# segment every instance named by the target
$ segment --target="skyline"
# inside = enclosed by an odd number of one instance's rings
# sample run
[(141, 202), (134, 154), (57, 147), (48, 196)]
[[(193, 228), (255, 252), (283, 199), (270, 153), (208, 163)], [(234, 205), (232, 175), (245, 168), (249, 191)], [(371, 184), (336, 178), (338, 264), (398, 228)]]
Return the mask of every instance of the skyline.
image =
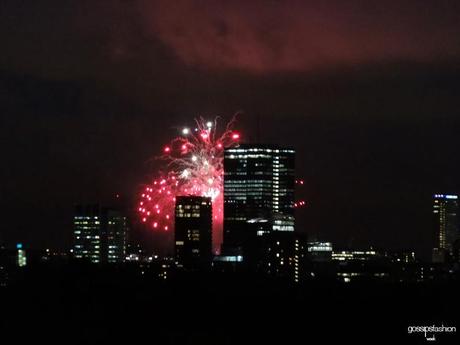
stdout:
[[(359, 238), (356, 245), (353, 236), (349, 237), (337, 237), (333, 234), (326, 232), (312, 228), (307, 228), (310, 220), (305, 218), (309, 215), (317, 216), (319, 215), (312, 212), (318, 212), (319, 205), (316, 205), (307, 199), (307, 207), (300, 211), (299, 222), (302, 226), (297, 228), (301, 233), (306, 233), (314, 239), (327, 241), (331, 241), (338, 244), (339, 247), (356, 247), (363, 248), (369, 246), (388, 248), (392, 250), (407, 249), (415, 249), (418, 253), (422, 253), (421, 257), (428, 255), (427, 248), (430, 249), (432, 247), (431, 242), (432, 233), (429, 232), (430, 227), (425, 223), (421, 234), (417, 234), (426, 240), (426, 242), (420, 243), (416, 243), (406, 240), (405, 242), (394, 245), (394, 243), (389, 245), (384, 241), (376, 240), (376, 237), (366, 236)], [(100, 197), (97, 199), (91, 200), (88, 202), (101, 202), (109, 204), (121, 203), (120, 202), (119, 198), (125, 199), (124, 203), (127, 208), (133, 222), (137, 223), (134, 210), (136, 207), (135, 193), (139, 193), (142, 189), (140, 186), (138, 190), (132, 193), (131, 197), (131, 201), (126, 201), (126, 197), (117, 191), (111, 195), (107, 195), (110, 193), (104, 193), (105, 199)], [(50, 241), (48, 241), (41, 245), (42, 248), (46, 247), (63, 248), (68, 246), (72, 230), (71, 223), (71, 219), (67, 219), (64, 221), (70, 225), (69, 232), (61, 233), (62, 237), (58, 238), (54, 245), (49, 245)], [(426, 210), (422, 214), (415, 210), (417, 214), (415, 221), (422, 223), (422, 219), (427, 220), (430, 214), (426, 212), (430, 207), (429, 202), (433, 194), (431, 194), (427, 191), (424, 190), (420, 193), (426, 198), (419, 201), (419, 207), (420, 205)], [(156, 233), (149, 237), (149, 234), (141, 234), (146, 229), (138, 229), (140, 228), (138, 224), (136, 224), (135, 237), (149, 241), (155, 241)], [(27, 242), (27, 235), (21, 237), (17, 236), (15, 241), (14, 236), (9, 238), (6, 232), (4, 238), (11, 242)], [(356, 222), (357, 212), (349, 211), (347, 221)], [(308, 181), (301, 192), (304, 195), (309, 195), (308, 188)], [(175, 125), (170, 132), (177, 131), (177, 127)], [(243, 133), (249, 137), (256, 135), (248, 133)], [(68, 206), (70, 212), (74, 205), (74, 204)], [(166, 250), (160, 245), (160, 252)], [(455, 194), (450, 189), (447, 194)], [(56, 212), (53, 216), (63, 216), (57, 213)], [(164, 236), (160, 234), (159, 237), (161, 241)], [(82, 202), (76, 199), (75, 204)], [(352, 198), (351, 201), (356, 202), (357, 200)], [(150, 171), (149, 174), (154, 174), (154, 171)], [(311, 210), (312, 206), (317, 209), (315, 210)], [(408, 220), (403, 218), (402, 218), (402, 221)], [(257, 123), (254, 127), (258, 127)], [(435, 193), (439, 193), (438, 189)], [(373, 210), (373, 212), (377, 212), (377, 210)], [(146, 247), (150, 247), (148, 243)], [(447, 191), (443, 190), (444, 194)], [(423, 201), (426, 204), (422, 205)], [(318, 228), (321, 229), (321, 224)], [(66, 208), (64, 206), (61, 210)], [(31, 241), (33, 245), (35, 243)]]
[[(144, 237), (143, 247), (151, 249), (153, 243), (148, 243), (152, 237), (145, 242), (145, 237), (149, 235), (159, 235), (165, 243), (158, 244), (154, 245), (154, 252), (161, 253), (164, 255), (170, 255), (172, 247), (171, 236), (172, 236), (174, 227), (165, 232), (160, 231), (151, 226), (144, 223), (143, 213), (139, 213), (137, 208), (138, 204), (133, 205), (124, 203), (120, 200), (120, 196), (117, 192), (112, 198), (112, 202), (109, 202), (105, 207), (113, 207), (118, 204), (118, 208), (130, 216), (130, 223), (135, 230), (142, 233), (140, 237)], [(386, 247), (383, 245), (376, 245), (370, 241), (366, 243), (364, 241), (355, 247), (351, 244), (341, 244), (321, 234), (314, 234), (310, 233), (304, 228), (300, 228), (296, 227), (296, 232), (307, 235), (310, 241), (329, 241), (334, 243), (335, 248), (344, 249), (357, 249), (376, 248), (380, 250), (388, 250), (392, 251), (405, 250), (415, 250), (417, 253), (417, 257), (429, 261), (431, 260), (430, 253), (426, 253), (420, 252), (417, 246)], [(433, 235), (436, 239), (439, 234), (431, 232), (423, 234), (432, 238), (423, 245), (431, 250), (436, 245), (437, 239), (433, 240)], [(436, 194), (430, 196), (435, 200), (438, 198), (445, 197), (449, 199), (456, 199), (459, 197), (451, 193), (447, 194)], [(249, 145), (243, 142), (238, 144), (227, 147), (231, 151), (237, 150), (241, 147), (245, 147)], [(131, 244), (139, 243), (139, 232), (133, 237), (131, 237)], [(54, 249), (63, 250), (67, 250), (73, 246), (68, 246), (54, 247)], [(170, 146), (165, 146), (159, 151), (169, 152)], [(433, 221), (425, 227), (433, 230)], [(265, 147), (268, 144), (248, 144), (252, 145)], [(182, 194), (180, 193), (176, 196), (185, 196), (194, 194)], [(151, 175), (150, 178), (156, 181), (156, 175)], [(303, 212), (303, 209), (297, 209), (297, 212)], [(44, 247), (35, 247), (35, 249), (44, 249)], [(424, 214), (425, 219), (429, 214)], [(159, 156), (155, 159), (162, 159)], [(139, 194), (136, 199), (139, 201)], [(15, 242), (9, 242), (10, 245)], [(138, 192), (142, 193), (143, 189)], [(143, 196), (140, 200), (144, 200)], [(298, 195), (295, 199), (298, 200)], [(296, 179), (296, 186), (298, 184)], [(34, 246), (32, 243), (32, 250)], [(78, 206), (77, 204), (72, 207)]]
[(299, 343), (333, 342), (368, 343), (454, 342), (457, 336), (460, 282), (460, 0), (237, 0), (227, 1), (205, 0), (1, 0), (0, 5), (0, 299), (2, 339), (58, 341), (62, 343), (190, 344)]
[[(347, 6), (333, 1), (314, 6), (303, 2), (282, 3), (272, 2), (256, 11), (260, 4), (221, 4), (178, 2), (173, 9), (165, 2), (134, 1), (132, 8), (120, 0), (104, 5), (82, 2), (26, 4), (6, 0), (0, 15), (0, 38), (5, 53), (0, 58), (0, 109), (3, 167), (0, 171), (0, 206), (7, 216), (0, 223), (3, 241), (30, 243), (44, 248), (70, 246), (73, 204), (92, 202), (109, 203), (117, 193), (133, 206), (138, 189), (157, 167), (150, 160), (178, 129), (197, 116), (230, 118), (235, 112), (243, 111), (238, 127), (245, 139), (295, 147), (298, 159), (298, 176), (306, 181), (303, 190), (307, 204), (299, 223), (303, 230), (319, 239), (356, 247), (371, 245), (392, 248), (410, 248), (428, 252), (430, 235), (429, 222), (432, 195), (438, 193), (460, 193), (457, 134), (460, 127), (458, 112), (460, 95), (459, 4), (446, 1), (430, 3), (417, 1), (361, 4), (353, 1)], [(175, 20), (185, 13), (183, 22)]]

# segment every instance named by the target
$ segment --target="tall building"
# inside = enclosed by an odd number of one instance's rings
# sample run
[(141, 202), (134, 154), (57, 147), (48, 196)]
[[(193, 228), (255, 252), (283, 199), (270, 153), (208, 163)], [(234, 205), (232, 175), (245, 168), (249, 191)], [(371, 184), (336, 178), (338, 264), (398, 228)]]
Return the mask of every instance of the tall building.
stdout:
[(265, 145), (242, 144), (236, 147), (226, 149), (224, 155), (224, 251), (230, 254), (244, 252), (243, 247), (256, 237), (276, 231), (294, 231), (295, 150), (291, 149)]
[(455, 242), (459, 240), (460, 236), (458, 224), (458, 195), (440, 194), (435, 194), (433, 197), (433, 222), (436, 239), (436, 246), (433, 250), (433, 261), (444, 261), (446, 256), (450, 256), (453, 255), (454, 247)]
[(27, 260), (26, 253), (21, 242), (16, 245), (17, 253), (17, 264), (19, 267), (23, 267), (27, 265)]
[(108, 209), (104, 211), (103, 218), (104, 231), (103, 232), (103, 241), (106, 241), (103, 246), (103, 255), (106, 249), (108, 263), (119, 263), (124, 261), (126, 256), (128, 223), (127, 217), (118, 211), (113, 209)]
[(257, 243), (257, 249), (261, 251), (257, 258), (256, 264), (259, 271), (273, 277), (280, 278), (293, 282), (298, 283), (301, 278), (302, 266), (301, 268), (302, 255), (305, 245), (304, 238), (291, 231), (274, 231), (259, 237)]
[(112, 263), (123, 262), (126, 254), (126, 241), (128, 226), (126, 217), (116, 210), (108, 208), (103, 208), (97, 205), (79, 205), (75, 207), (74, 224), (74, 257), (78, 259), (85, 259), (95, 263), (105, 262)]
[(10, 261), (8, 255), (6, 248), (1, 244), (0, 245), (0, 287), (4, 287), (7, 286), (9, 278), (8, 270), (9, 262)]
[(210, 268), (212, 260), (212, 205), (211, 198), (195, 196), (180, 196), (176, 198), (175, 213), (175, 258), (176, 266), (188, 269), (197, 269)]
[(85, 259), (98, 264), (101, 260), (101, 238), (102, 234), (101, 215), (99, 205), (79, 205), (75, 207), (74, 224), (74, 257), (77, 259)]

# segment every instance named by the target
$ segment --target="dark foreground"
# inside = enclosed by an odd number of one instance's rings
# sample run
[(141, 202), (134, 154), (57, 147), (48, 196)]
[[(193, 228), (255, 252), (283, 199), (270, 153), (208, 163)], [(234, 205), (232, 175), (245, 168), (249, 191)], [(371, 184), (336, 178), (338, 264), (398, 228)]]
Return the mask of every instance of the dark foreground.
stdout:
[[(298, 285), (242, 274), (218, 274), (202, 276), (184, 276), (165, 281), (160, 281), (134, 271), (86, 266), (69, 266), (37, 269), (26, 273), (16, 281), (0, 291), (2, 337), (19, 340), (32, 339), (33, 343), (88, 344), (114, 343), (127, 344), (311, 344), (335, 340), (345, 343), (361, 341), (395, 343), (428, 343), (423, 333), (408, 334), (408, 326), (433, 325), (460, 326), (460, 285), (458, 281), (413, 284), (378, 283), (340, 283), (331, 281), (313, 282)], [(458, 343), (458, 333), (446, 334), (438, 333), (435, 344)]]

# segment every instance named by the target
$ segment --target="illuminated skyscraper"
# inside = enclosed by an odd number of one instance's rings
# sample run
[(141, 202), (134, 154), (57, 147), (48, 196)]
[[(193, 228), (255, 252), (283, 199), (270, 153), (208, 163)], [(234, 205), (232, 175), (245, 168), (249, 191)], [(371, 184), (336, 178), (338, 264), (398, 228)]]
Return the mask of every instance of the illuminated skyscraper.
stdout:
[(102, 208), (98, 205), (78, 205), (75, 210), (74, 223), (74, 257), (78, 259), (85, 259), (95, 263), (106, 262), (111, 263), (115, 263), (124, 261), (126, 252), (127, 218), (114, 209)]
[(436, 240), (436, 246), (433, 251), (433, 259), (436, 261), (444, 261), (443, 255), (452, 255), (455, 242), (460, 238), (458, 223), (458, 195), (436, 194), (433, 197), (433, 216), (434, 220), (433, 223), (435, 228)]
[(238, 252), (254, 237), (272, 233), (274, 231), (294, 231), (294, 217), (295, 153), (294, 149), (263, 145), (243, 144), (236, 147), (226, 149), (224, 155), (224, 250)]
[(124, 261), (126, 256), (127, 240), (128, 224), (127, 217), (122, 214), (118, 211), (114, 209), (107, 209), (103, 214), (103, 248), (103, 255), (106, 251), (106, 259), (108, 263), (119, 263)]
[(75, 210), (74, 221), (74, 257), (77, 259), (85, 259), (98, 264), (101, 260), (101, 238), (102, 234), (101, 215), (99, 205), (78, 205)]
[(16, 245), (17, 251), (17, 264), (19, 267), (23, 267), (27, 265), (27, 260), (26, 253), (21, 242)]
[(181, 267), (187, 269), (205, 269), (211, 267), (212, 257), (212, 205), (211, 198), (196, 196), (178, 196), (176, 199), (175, 214), (175, 259), (177, 267)]

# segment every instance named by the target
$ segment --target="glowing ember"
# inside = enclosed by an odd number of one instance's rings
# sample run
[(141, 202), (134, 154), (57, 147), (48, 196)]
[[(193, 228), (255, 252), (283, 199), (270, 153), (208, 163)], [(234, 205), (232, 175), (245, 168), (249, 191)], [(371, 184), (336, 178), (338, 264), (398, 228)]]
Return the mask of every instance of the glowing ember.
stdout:
[(194, 132), (185, 127), (181, 131), (182, 135), (173, 139), (170, 144), (163, 148), (163, 155), (159, 158), (165, 161), (165, 172), (159, 173), (160, 178), (155, 179), (141, 191), (138, 210), (142, 221), (148, 224), (154, 229), (163, 229), (163, 231), (169, 231), (173, 229), (173, 218), (169, 215), (174, 215), (175, 197), (179, 195), (195, 195), (211, 197), (213, 205), (213, 246), (215, 252), (219, 252), (222, 241), (223, 209), (223, 158), (224, 148), (236, 145), (241, 135), (233, 131), (234, 119), (228, 123), (224, 131), (218, 132), (217, 120), (207, 121), (201, 118), (195, 120), (196, 126)]

